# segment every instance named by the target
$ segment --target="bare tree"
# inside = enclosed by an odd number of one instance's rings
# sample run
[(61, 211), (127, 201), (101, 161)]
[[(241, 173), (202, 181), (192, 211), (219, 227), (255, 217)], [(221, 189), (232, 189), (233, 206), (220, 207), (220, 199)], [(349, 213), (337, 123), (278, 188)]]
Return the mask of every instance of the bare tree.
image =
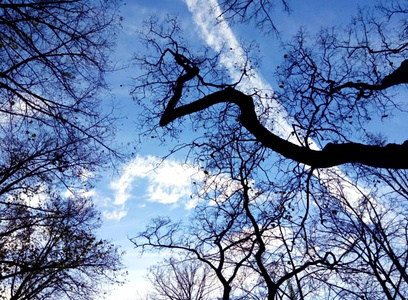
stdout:
[[(95, 231), (99, 225), (99, 218), (89, 199), (85, 200), (79, 195), (91, 187), (98, 173), (110, 160), (120, 156), (113, 148), (114, 124), (115, 119), (109, 107), (102, 107), (101, 100), (108, 88), (104, 80), (105, 73), (113, 70), (109, 56), (115, 42), (114, 38), (120, 19), (117, 13), (118, 3), (114, 1), (71, 0), (63, 1), (7, 1), (0, 1), (0, 219), (0, 284), (2, 288), (2, 296), (11, 299), (90, 299), (95, 296), (100, 285), (105, 280), (113, 282), (120, 264), (119, 255), (116, 248), (105, 240), (96, 240)], [(67, 190), (74, 195), (72, 200), (62, 196)]]
[[(132, 240), (137, 247), (146, 250), (168, 249), (191, 253), (199, 260), (208, 264), (223, 287), (220, 293), (224, 299), (355, 299), (407, 299), (406, 271), (407, 245), (406, 177), (408, 142), (387, 143), (385, 134), (377, 134), (371, 123), (390, 119), (394, 113), (404, 115), (404, 107), (396, 93), (405, 93), (407, 56), (407, 8), (405, 2), (396, 0), (378, 3), (375, 7), (360, 9), (347, 27), (322, 30), (312, 35), (302, 28), (292, 40), (283, 41), (283, 61), (276, 71), (276, 91), (264, 91), (255, 86), (250, 90), (241, 84), (249, 82), (258, 61), (251, 47), (243, 50), (245, 56), (235, 69), (242, 71), (238, 80), (232, 82), (221, 63), (222, 55), (229, 49), (220, 49), (218, 53), (208, 48), (195, 49), (187, 45), (175, 19), (168, 19), (166, 25), (157, 24), (157, 19), (149, 20), (140, 38), (150, 51), (145, 55), (138, 55), (134, 58), (146, 72), (137, 79), (133, 97), (146, 109), (141, 121), (145, 129), (164, 141), (167, 136), (180, 138), (180, 133), (190, 125), (196, 137), (180, 146), (189, 150), (187, 159), (201, 165), (206, 178), (197, 188), (197, 196), (200, 200), (190, 224), (173, 223), (166, 219), (157, 219)], [(239, 11), (256, 21), (260, 16), (251, 15), (246, 9), (256, 2), (250, 1), (221, 1), (221, 12), (239, 22)], [(290, 132), (276, 133), (271, 125), (277, 118), (277, 107), (286, 114)], [(402, 29), (397, 34), (393, 28), (398, 24)]]
[[(209, 269), (214, 277), (218, 280), (218, 296), (222, 299), (230, 299), (233, 282), (244, 263), (251, 255), (253, 248), (253, 243), (250, 237), (244, 235), (232, 238), (231, 234), (235, 232), (239, 233), (241, 217), (239, 212), (229, 212), (214, 213), (210, 212), (211, 208), (203, 207), (197, 214), (190, 225), (172, 222), (167, 218), (158, 218), (153, 220), (146, 230), (131, 240), (135, 246), (143, 251), (162, 250), (179, 251), (199, 261)], [(247, 252), (236, 250), (242, 247), (248, 249)], [(170, 293), (168, 286), (162, 288)], [(207, 289), (205, 292), (210, 293)]]
[[(254, 138), (268, 148), (291, 160), (317, 168), (327, 168), (348, 163), (358, 163), (373, 167), (401, 169), (407, 168), (408, 164), (405, 158), (406, 144), (381, 144), (357, 136), (361, 141), (351, 142), (351, 132), (358, 136), (359, 130), (355, 126), (364, 126), (364, 121), (369, 121), (367, 114), (376, 109), (385, 119), (399, 106), (386, 93), (390, 88), (402, 85), (401, 81), (394, 81), (385, 85), (381, 83), (383, 79), (394, 77), (401, 73), (401, 68), (390, 67), (389, 62), (404, 60), (405, 46), (397, 47), (404, 42), (403, 37), (393, 40), (394, 44), (386, 43), (384, 50), (378, 50), (368, 43), (381, 43), (381, 36), (386, 35), (387, 27), (379, 27), (383, 31), (371, 41), (359, 41), (358, 38), (344, 37), (344, 41), (338, 41), (335, 34), (321, 32), (316, 39), (317, 44), (307, 47), (302, 31), (295, 39), (296, 43), (287, 44), (286, 61), (279, 70), (285, 84), (280, 86), (286, 88), (282, 94), (275, 92), (272, 98), (263, 92), (255, 90), (253, 94), (248, 95), (239, 90), (239, 82), (228, 83), (224, 69), (214, 70), (219, 59), (219, 55), (212, 56), (208, 50), (194, 55), (184, 43), (175, 20), (168, 20), (170, 28), (154, 26), (156, 22), (153, 18), (148, 24), (143, 41), (153, 50), (149, 55), (135, 58), (147, 72), (138, 78), (134, 95), (140, 101), (146, 95), (151, 95), (155, 101), (145, 104), (150, 106), (151, 117), (160, 117), (160, 126), (167, 126), (189, 115), (193, 116), (207, 128), (211, 127), (211, 122), (221, 125), (223, 118), (236, 114), (235, 121), (251, 133)], [(276, 97), (294, 117), (292, 135), (297, 137), (297, 142), (285, 139), (274, 133), (261, 122), (256, 107), (264, 106), (262, 100), (266, 98), (267, 102), (273, 102)], [(362, 19), (350, 28), (350, 35), (359, 35), (365, 24), (373, 20)], [(324, 50), (313, 54), (320, 60), (316, 61), (307, 53), (317, 47)], [(242, 66), (242, 78), (250, 75), (250, 65)], [(216, 120), (211, 108), (217, 105), (220, 117)], [(315, 150), (309, 146), (314, 143), (321, 145), (322, 150)], [(322, 140), (317, 138), (319, 132), (327, 134)], [(320, 128), (318, 122), (325, 122), (326, 127)], [(361, 122), (351, 122), (353, 117), (357, 118)], [(341, 61), (345, 57), (350, 57), (348, 62)], [(375, 34), (370, 31), (366, 35)], [(344, 67), (334, 68), (333, 65)], [(228, 135), (227, 131), (221, 133)], [(399, 65), (395, 62), (392, 66)], [(252, 57), (248, 54), (248, 60)]]
[(1, 108), (0, 137), (2, 142), (0, 178), (3, 193), (22, 186), (30, 177), (35, 181), (61, 181), (68, 186), (80, 175), (91, 174), (97, 166), (103, 165), (114, 152), (109, 145), (113, 136), (113, 117), (103, 111), (98, 98), (107, 87), (104, 81), (104, 74), (111, 69), (109, 55), (114, 43), (115, 27), (119, 20), (116, 14), (117, 4), (113, 1), (79, 1), (1, 1), (0, 6), (0, 84)]
[(100, 227), (100, 220), (97, 212), (88, 199), (61, 199), (57, 197), (35, 208), (35, 209), (22, 203), (14, 203), (1, 211), (1, 222), (0, 285), (4, 299), (93, 299), (100, 296), (104, 284), (120, 283), (116, 278), (121, 267), (120, 254), (117, 248), (106, 240), (98, 239), (95, 234), (96, 229)]
[(274, 33), (279, 35), (279, 31), (273, 19), (274, 19), (273, 13), (277, 5), (281, 5), (284, 11), (289, 12), (290, 10), (289, 1), (283, 0), (221, 0), (218, 4), (221, 8), (221, 13), (218, 18), (227, 20), (231, 23), (237, 22), (242, 23), (249, 23), (253, 22), (256, 27), (262, 32), (268, 34)]
[(198, 261), (179, 258), (171, 257), (150, 268), (148, 274), (149, 281), (151, 282), (155, 291), (153, 295), (149, 295), (148, 299), (155, 300), (165, 299), (180, 300), (185, 299), (200, 300), (213, 299), (213, 292), (217, 287), (216, 283), (211, 275), (211, 271), (208, 266), (202, 264)]
[[(198, 206), (188, 224), (175, 223), (166, 218), (154, 219), (147, 229), (132, 239), (136, 247), (143, 251), (155, 251), (168, 250), (186, 253), (190, 260), (195, 259), (207, 265), (219, 283), (219, 289), (208, 291), (224, 300), (231, 299), (281, 299), (293, 295), (292, 280), (296, 280), (300, 294), (303, 287), (300, 276), (307, 271), (313, 273), (333, 267), (337, 260), (331, 251), (318, 251), (311, 256), (310, 253), (298, 254), (299, 249), (304, 248), (304, 236), (298, 233), (304, 226), (292, 221), (294, 212), (290, 208), (296, 194), (273, 190), (265, 189), (264, 183), (253, 184), (260, 161), (265, 156), (262, 147), (255, 148), (245, 148), (245, 143), (233, 141), (236, 155), (232, 154), (230, 146), (219, 150), (213, 159), (219, 168), (229, 169), (230, 173), (225, 176), (209, 174), (198, 194), (201, 200), (207, 200)], [(160, 284), (156, 282), (164, 294), (171, 295), (177, 282), (166, 282)], [(224, 161), (218, 158), (224, 153)]]

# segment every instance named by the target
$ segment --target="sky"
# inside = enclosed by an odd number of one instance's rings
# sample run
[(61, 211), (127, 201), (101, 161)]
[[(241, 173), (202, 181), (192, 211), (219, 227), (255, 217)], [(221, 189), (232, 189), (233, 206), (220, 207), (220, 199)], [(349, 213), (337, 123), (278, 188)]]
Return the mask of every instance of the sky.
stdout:
[[(145, 143), (138, 149), (134, 158), (118, 167), (116, 171), (106, 172), (92, 192), (95, 200), (103, 216), (103, 223), (100, 233), (101, 237), (108, 239), (125, 250), (124, 263), (129, 274), (123, 286), (113, 289), (108, 299), (134, 300), (148, 291), (148, 283), (145, 279), (147, 268), (159, 260), (160, 256), (148, 253), (140, 256), (128, 239), (144, 229), (151, 218), (165, 215), (176, 219), (188, 217), (194, 207), (196, 199), (190, 198), (193, 181), (200, 180), (201, 176), (198, 166), (187, 164), (181, 154), (177, 154), (162, 162), (160, 157), (167, 154), (172, 145), (163, 146), (153, 139), (150, 143)], [(215, 49), (225, 42), (233, 49), (220, 61), (230, 71), (232, 77), (238, 75), (228, 68), (232, 63), (240, 60), (240, 42), (256, 40), (259, 44), (263, 61), (253, 80), (243, 84), (243, 89), (253, 87), (272, 89), (271, 84), (272, 73), (283, 56), (276, 39), (260, 35), (250, 26), (238, 25), (231, 27), (227, 24), (214, 28), (214, 15), (206, 12), (206, 7), (210, 4), (217, 6), (217, 0), (134, 0), (124, 2), (121, 12), (124, 18), (122, 30), (119, 35), (117, 48), (113, 56), (120, 64), (127, 65), (132, 54), (142, 50), (137, 40), (137, 30), (141, 28), (142, 21), (154, 15), (160, 19), (169, 14), (177, 14), (183, 26), (190, 44), (197, 45), (207, 45)], [(309, 0), (291, 1), (293, 11), (290, 15), (277, 9), (274, 15), (278, 27), (284, 36), (292, 35), (302, 26), (306, 26), (313, 32), (321, 27), (345, 24), (357, 7), (371, 1), (342, 0)], [(120, 113), (123, 117), (118, 133), (118, 140), (125, 145), (132, 142), (138, 135), (137, 129), (134, 123), (140, 113), (140, 109), (129, 96), (132, 80), (139, 72), (135, 67), (129, 66), (108, 77)], [(274, 130), (284, 136), (288, 128), (283, 114)], [(397, 118), (395, 126), (400, 126)]]

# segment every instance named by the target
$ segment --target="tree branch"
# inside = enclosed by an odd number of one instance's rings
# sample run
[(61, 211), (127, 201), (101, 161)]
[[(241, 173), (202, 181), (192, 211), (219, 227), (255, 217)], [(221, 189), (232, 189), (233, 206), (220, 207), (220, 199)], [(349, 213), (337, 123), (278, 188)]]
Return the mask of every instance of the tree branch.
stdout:
[(213, 93), (188, 104), (176, 107), (177, 102), (181, 98), (183, 85), (183, 80), (179, 80), (176, 85), (174, 95), (171, 99), (162, 116), (160, 122), (160, 126), (164, 126), (181, 117), (204, 110), (218, 103), (233, 103), (239, 106), (241, 112), (240, 121), (243, 126), (257, 138), (265, 147), (269, 148), (285, 157), (315, 168), (327, 168), (347, 163), (358, 163), (379, 168), (402, 169), (408, 169), (408, 140), (401, 145), (395, 144), (389, 144), (385, 146), (372, 145), (368, 145), (357, 143), (349, 143), (335, 144), (329, 143), (321, 150), (314, 150), (297, 145), (279, 137), (270, 131), (259, 122), (252, 97), (249, 96), (231, 87)]

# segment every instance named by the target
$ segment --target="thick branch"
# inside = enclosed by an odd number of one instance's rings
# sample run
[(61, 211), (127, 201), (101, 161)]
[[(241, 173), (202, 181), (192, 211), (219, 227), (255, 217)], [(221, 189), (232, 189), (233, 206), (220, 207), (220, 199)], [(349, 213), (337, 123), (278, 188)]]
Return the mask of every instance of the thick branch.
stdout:
[(361, 94), (365, 90), (371, 91), (375, 91), (384, 90), (390, 87), (395, 86), (401, 84), (408, 84), (408, 60), (404, 60), (398, 68), (388, 75), (384, 77), (381, 83), (377, 85), (373, 84), (369, 84), (361, 82), (348, 82), (344, 84), (338, 86), (333, 89), (339, 91), (344, 88), (352, 88), (360, 90)]
[(348, 163), (360, 163), (369, 166), (381, 168), (402, 169), (408, 169), (408, 141), (401, 145), (395, 144), (389, 144), (385, 146), (367, 145), (358, 143), (328, 144), (321, 150), (314, 150), (294, 144), (286, 140), (281, 138), (270, 131), (260, 123), (256, 114), (253, 99), (249, 96), (237, 90), (230, 88), (215, 92), (202, 98), (188, 104), (176, 108), (176, 104), (181, 96), (182, 85), (179, 81), (175, 93), (168, 106), (165, 110), (160, 121), (160, 126), (165, 126), (176, 119), (208, 108), (215, 104), (227, 102), (237, 104), (241, 111), (240, 121), (243, 126), (257, 138), (264, 146), (269, 148), (285, 157), (310, 166), (316, 168), (326, 168)]

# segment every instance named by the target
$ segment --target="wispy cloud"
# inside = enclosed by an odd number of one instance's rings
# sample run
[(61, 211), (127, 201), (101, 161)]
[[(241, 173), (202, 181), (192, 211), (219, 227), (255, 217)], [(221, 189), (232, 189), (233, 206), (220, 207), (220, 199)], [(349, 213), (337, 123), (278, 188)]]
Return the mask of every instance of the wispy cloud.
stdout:
[(115, 192), (115, 197), (114, 204), (121, 205), (125, 203), (132, 195), (131, 191), (137, 179), (144, 179), (147, 181), (145, 198), (151, 202), (157, 202), (165, 204), (171, 204), (175, 203), (191, 194), (191, 186), (193, 179), (197, 180), (196, 176), (202, 176), (199, 168), (188, 164), (183, 164), (173, 160), (167, 160), (163, 161), (159, 158), (154, 156), (145, 156), (147, 157), (138, 156), (125, 166), (124, 171), (121, 177), (111, 183), (111, 187)]
[(211, 194), (213, 188), (223, 189), (223, 194), (218, 196), (217, 201), (223, 201), (241, 187), (226, 174), (222, 174), (214, 175), (195, 165), (180, 162), (170, 159), (163, 160), (158, 157), (149, 155), (150, 156), (138, 156), (124, 166), (121, 175), (110, 183), (110, 188), (113, 192), (113, 199), (105, 198), (101, 203), (105, 208), (103, 212), (104, 217), (111, 220), (119, 220), (127, 215), (126, 203), (129, 201), (137, 201), (140, 208), (144, 208), (148, 202), (158, 203), (175, 207), (182, 206), (187, 210), (193, 209), (204, 196), (207, 192)]
[(105, 218), (109, 220), (119, 220), (126, 216), (127, 215), (127, 211), (124, 206), (120, 206), (122, 207), (115, 209), (108, 211), (110, 210), (104, 210), (102, 213)]
[(104, 216), (109, 219), (120, 219), (127, 215), (125, 204), (130, 200), (140, 201), (140, 207), (144, 207), (146, 202), (154, 202), (163, 204), (182, 205), (187, 209), (193, 208), (197, 200), (192, 197), (193, 182), (202, 181), (205, 174), (199, 167), (169, 159), (163, 161), (157, 157), (149, 155), (150, 156), (138, 156), (125, 165), (120, 176), (110, 183), (110, 187), (114, 193), (114, 200), (108, 200), (108, 205), (111, 209), (105, 212)]

